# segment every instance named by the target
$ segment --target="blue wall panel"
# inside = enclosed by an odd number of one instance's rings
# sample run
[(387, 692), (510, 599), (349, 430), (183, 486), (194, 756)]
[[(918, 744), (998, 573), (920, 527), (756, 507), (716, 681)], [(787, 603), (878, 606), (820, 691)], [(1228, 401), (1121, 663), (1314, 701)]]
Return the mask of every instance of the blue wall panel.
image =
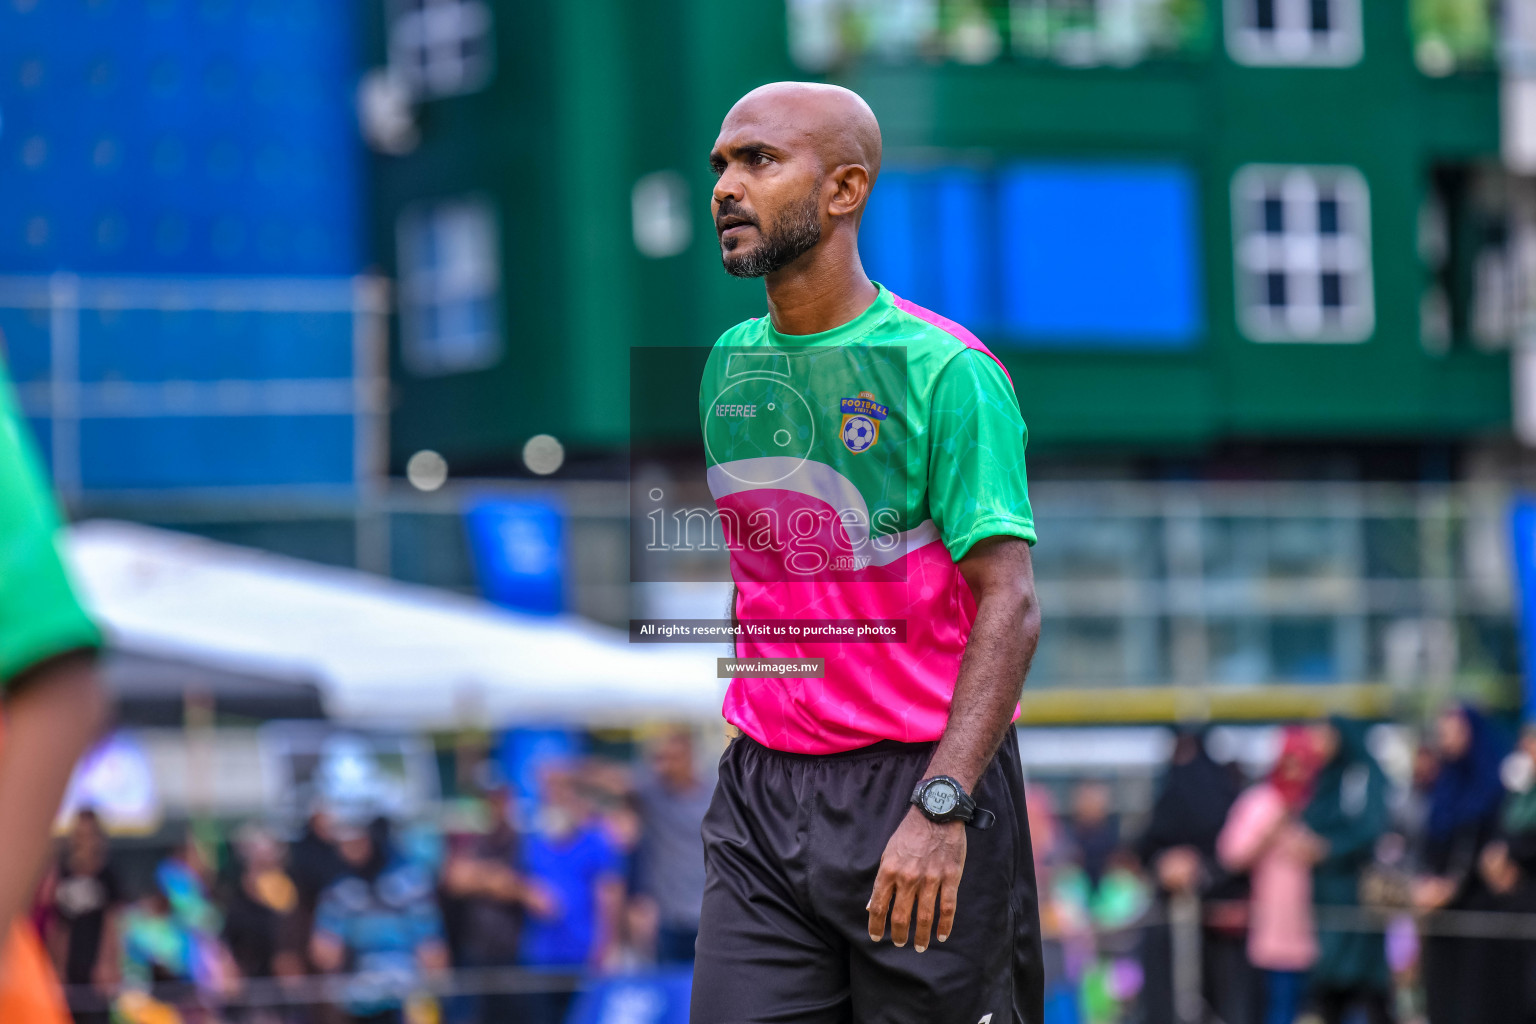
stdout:
[(352, 375), (352, 323), (350, 314), (134, 310), (109, 312), (86, 311), (80, 317), (80, 376), (85, 382), (186, 380), (347, 379)]
[(936, 240), (938, 291), (944, 315), (962, 324), (993, 322), (991, 298), (995, 293), (990, 274), (990, 262), (985, 243), (990, 214), (984, 179), (980, 174), (966, 170), (951, 170), (938, 175), (934, 184)]
[(56, 270), (178, 273), (347, 274), (361, 266), (359, 182), (361, 157), (353, 107), (356, 72), (353, 4), (339, 0), (120, 0), (44, 0), (0, 5), (0, 272)]
[(1063, 165), (1012, 168), (1001, 175), (999, 202), (1002, 233), (999, 255), (1007, 324), (1024, 337), (1101, 339), (1152, 346), (1183, 346), (1195, 340), (1202, 331), (1195, 218), (1196, 194), (1190, 174), (1177, 167)]
[(989, 171), (955, 168), (918, 171), (896, 168), (884, 172), (866, 214), (860, 249), (870, 275), (904, 296), (956, 320), (1001, 345), (1130, 348), (1186, 348), (1202, 338), (1205, 322), (1195, 180), (1185, 167), (1163, 164), (1065, 163), (1014, 163)]
[[(350, 0), (0, 0), (0, 275), (69, 271), (80, 275), (273, 277), (348, 276), (363, 266), (362, 152), (355, 117), (357, 7)], [(78, 377), (87, 390), (80, 427), (79, 475), (87, 489), (344, 485), (353, 482), (353, 426), (345, 383), (353, 374), (351, 314), (193, 311), (168, 302), (166, 310), (81, 310), (78, 315)], [(5, 357), (46, 448), (49, 361), (48, 310), (0, 310)], [(232, 397), (212, 415), (159, 416), (193, 392), (183, 382), (235, 382), (213, 394)], [(275, 395), (249, 385), (266, 381), (306, 382)], [(275, 404), (281, 415), (244, 415)], [(112, 390), (118, 383), (171, 387)]]
[(13, 382), (19, 385), (46, 380), (51, 363), (49, 339), (49, 322), (47, 312), (43, 310), (0, 308), (0, 359), (4, 359)]
[(81, 424), (82, 485), (89, 490), (144, 490), (176, 488), (306, 486), (333, 485), (352, 480), (353, 427), (351, 419), (334, 416), (223, 416), (219, 417), (86, 420)]

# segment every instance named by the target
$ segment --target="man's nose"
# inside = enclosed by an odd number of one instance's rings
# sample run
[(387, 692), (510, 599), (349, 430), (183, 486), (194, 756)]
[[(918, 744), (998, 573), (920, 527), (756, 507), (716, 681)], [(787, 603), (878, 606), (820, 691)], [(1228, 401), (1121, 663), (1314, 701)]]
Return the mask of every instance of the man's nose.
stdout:
[(713, 202), (718, 205), (728, 200), (739, 202), (743, 199), (744, 193), (739, 180), (732, 177), (727, 173), (718, 178), (712, 194)]

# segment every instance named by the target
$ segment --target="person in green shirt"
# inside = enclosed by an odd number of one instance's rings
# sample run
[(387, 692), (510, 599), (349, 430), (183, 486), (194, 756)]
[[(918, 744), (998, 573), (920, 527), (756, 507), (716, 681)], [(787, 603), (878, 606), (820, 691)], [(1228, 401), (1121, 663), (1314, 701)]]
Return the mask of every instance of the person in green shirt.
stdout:
[(1038, 1024), (1045, 1018), (1038, 905), (1015, 717), (1041, 625), (1030, 551), (1036, 535), (1025, 470), (1026, 425), (1006, 367), (965, 327), (896, 295), (864, 274), (858, 248), (858, 225), (880, 169), (882, 143), (875, 113), (854, 92), (828, 84), (780, 82), (757, 88), (731, 107), (709, 156), (716, 178), (711, 200), (723, 267), (734, 276), (765, 278), (766, 315), (728, 329), (712, 349), (700, 381), (699, 412), (708, 484), (730, 552), (736, 639), (723, 715), (739, 732), (725, 752), (703, 827), (705, 878), (691, 999), (692, 1024), (736, 1022)]
[(0, 926), (16, 918), (27, 906), (51, 845), (52, 825), (76, 761), (97, 738), (106, 720), (106, 701), (94, 666), (102, 637), (75, 597), (60, 557), (58, 513), (21, 420), (8, 377), (0, 365), (0, 698), (4, 708), (0, 729), (0, 891)]

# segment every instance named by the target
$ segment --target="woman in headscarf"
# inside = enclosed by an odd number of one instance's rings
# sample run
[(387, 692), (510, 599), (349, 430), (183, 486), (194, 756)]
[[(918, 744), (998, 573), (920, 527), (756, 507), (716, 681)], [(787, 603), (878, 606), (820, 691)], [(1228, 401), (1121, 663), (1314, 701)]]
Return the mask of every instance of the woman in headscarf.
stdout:
[(1325, 1024), (1340, 1024), (1353, 1006), (1363, 1006), (1372, 1024), (1391, 1022), (1390, 981), (1382, 932), (1329, 927), (1328, 915), (1359, 907), (1360, 876), (1374, 860), (1376, 844), (1389, 825), (1388, 781), (1366, 745), (1366, 723), (1336, 717), (1313, 727), (1314, 743), (1324, 764), (1301, 820), (1311, 833), (1313, 902), (1319, 909), (1319, 955), (1310, 981), (1312, 1003)]
[[(1175, 897), (1193, 897), (1213, 901), (1246, 900), (1246, 878), (1230, 875), (1221, 867), (1216, 854), (1217, 838), (1240, 791), (1242, 779), (1229, 768), (1216, 763), (1206, 750), (1204, 730), (1180, 729), (1163, 785), (1136, 851), (1156, 887), (1160, 906), (1166, 911)], [(1237, 1024), (1255, 1020), (1253, 972), (1247, 962), (1241, 930), (1206, 927), (1202, 934), (1202, 997), (1222, 1020)], [(1148, 930), (1143, 946), (1145, 1019), (1148, 1024), (1163, 1024), (1176, 1020), (1174, 1007), (1172, 935), (1165, 925)]]
[(1316, 852), (1316, 839), (1297, 819), (1309, 801), (1320, 765), (1311, 731), (1303, 726), (1289, 726), (1283, 733), (1281, 751), (1268, 777), (1246, 790), (1234, 805), (1219, 838), (1217, 850), (1222, 863), (1231, 872), (1250, 872), (1252, 892), (1248, 950), (1249, 963), (1264, 972), (1265, 1024), (1292, 1024), (1302, 1007), (1307, 973), (1317, 959), (1317, 942), (1312, 912), (1311, 874)]
[[(1422, 912), (1490, 910), (1490, 893), (1477, 868), (1485, 847), (1494, 838), (1505, 793), (1499, 770), (1507, 747), (1490, 721), (1472, 706), (1459, 702), (1444, 709), (1435, 722), (1435, 745), (1441, 767), (1430, 794), (1421, 859), (1427, 874), (1415, 882), (1414, 902)], [(1422, 967), (1429, 1024), (1471, 1024), (1509, 1020), (1508, 1006), (1495, 996), (1501, 940), (1434, 933), (1433, 916), (1428, 920), (1429, 932), (1423, 943)]]

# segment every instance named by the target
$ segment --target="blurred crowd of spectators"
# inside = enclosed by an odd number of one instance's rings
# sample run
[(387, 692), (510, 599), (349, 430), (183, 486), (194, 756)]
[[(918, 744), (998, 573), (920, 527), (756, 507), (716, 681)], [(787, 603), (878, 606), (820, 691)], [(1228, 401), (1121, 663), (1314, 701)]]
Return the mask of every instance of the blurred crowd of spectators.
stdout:
[[(1202, 731), (1180, 731), (1152, 808), (1120, 808), (1110, 779), (1079, 779), (1058, 809), (1049, 786), (1031, 785), (1029, 799), (1049, 977), (1048, 1024), (1290, 1024), (1301, 1021), (1419, 1024), (1536, 1024), (1536, 729), (1513, 742), (1477, 708), (1459, 703), (1443, 710), (1394, 782), (1379, 762), (1366, 724), (1342, 719), (1285, 727), (1273, 766), (1256, 780), (1212, 757)], [(638, 767), (596, 760), (552, 760), (543, 764), (534, 801), (493, 783), (432, 828), (317, 805), (299, 836), (287, 842), (259, 825), (241, 827), (218, 862), (194, 835), (156, 865), (152, 883), (127, 892), (100, 824), (89, 810), (78, 815), (40, 895), (36, 916), (81, 1022), (305, 1024), (473, 1024), (494, 1021), (561, 1024), (581, 979), (691, 963), (704, 881), (700, 825), (711, 794), (689, 732), (661, 734)]]
[(1144, 830), (1124, 836), (1104, 781), (1080, 781), (1059, 814), (1043, 787), (1031, 791), (1031, 817), (1045, 928), (1051, 1024), (1214, 1022), (1229, 1024), (1291, 1024), (1296, 1021), (1453, 1024), (1536, 1023), (1536, 729), (1511, 744), (1495, 723), (1470, 704), (1444, 708), (1412, 755), (1411, 777), (1394, 785), (1373, 753), (1366, 724), (1343, 719), (1286, 727), (1272, 769), (1251, 780), (1234, 764), (1217, 763), (1199, 730), (1181, 731)]
[(238, 829), (219, 868), (207, 845), (192, 835), (160, 863), (141, 893), (127, 893), (100, 823), (91, 811), (78, 813), (41, 891), (35, 918), (64, 980), (77, 1022), (236, 1022), (255, 1024), (468, 1024), (504, 1020), (557, 1024), (565, 1018), (576, 980), (596, 974), (691, 963), (704, 881), (701, 824), (711, 789), (698, 773), (692, 735), (676, 729), (653, 741), (639, 768), (591, 760), (552, 760), (541, 765), (537, 800), (517, 800), (510, 788), (491, 782), (475, 800), (456, 804), (446, 824), (434, 828), (317, 804), (297, 839), (287, 842), (258, 824)]

